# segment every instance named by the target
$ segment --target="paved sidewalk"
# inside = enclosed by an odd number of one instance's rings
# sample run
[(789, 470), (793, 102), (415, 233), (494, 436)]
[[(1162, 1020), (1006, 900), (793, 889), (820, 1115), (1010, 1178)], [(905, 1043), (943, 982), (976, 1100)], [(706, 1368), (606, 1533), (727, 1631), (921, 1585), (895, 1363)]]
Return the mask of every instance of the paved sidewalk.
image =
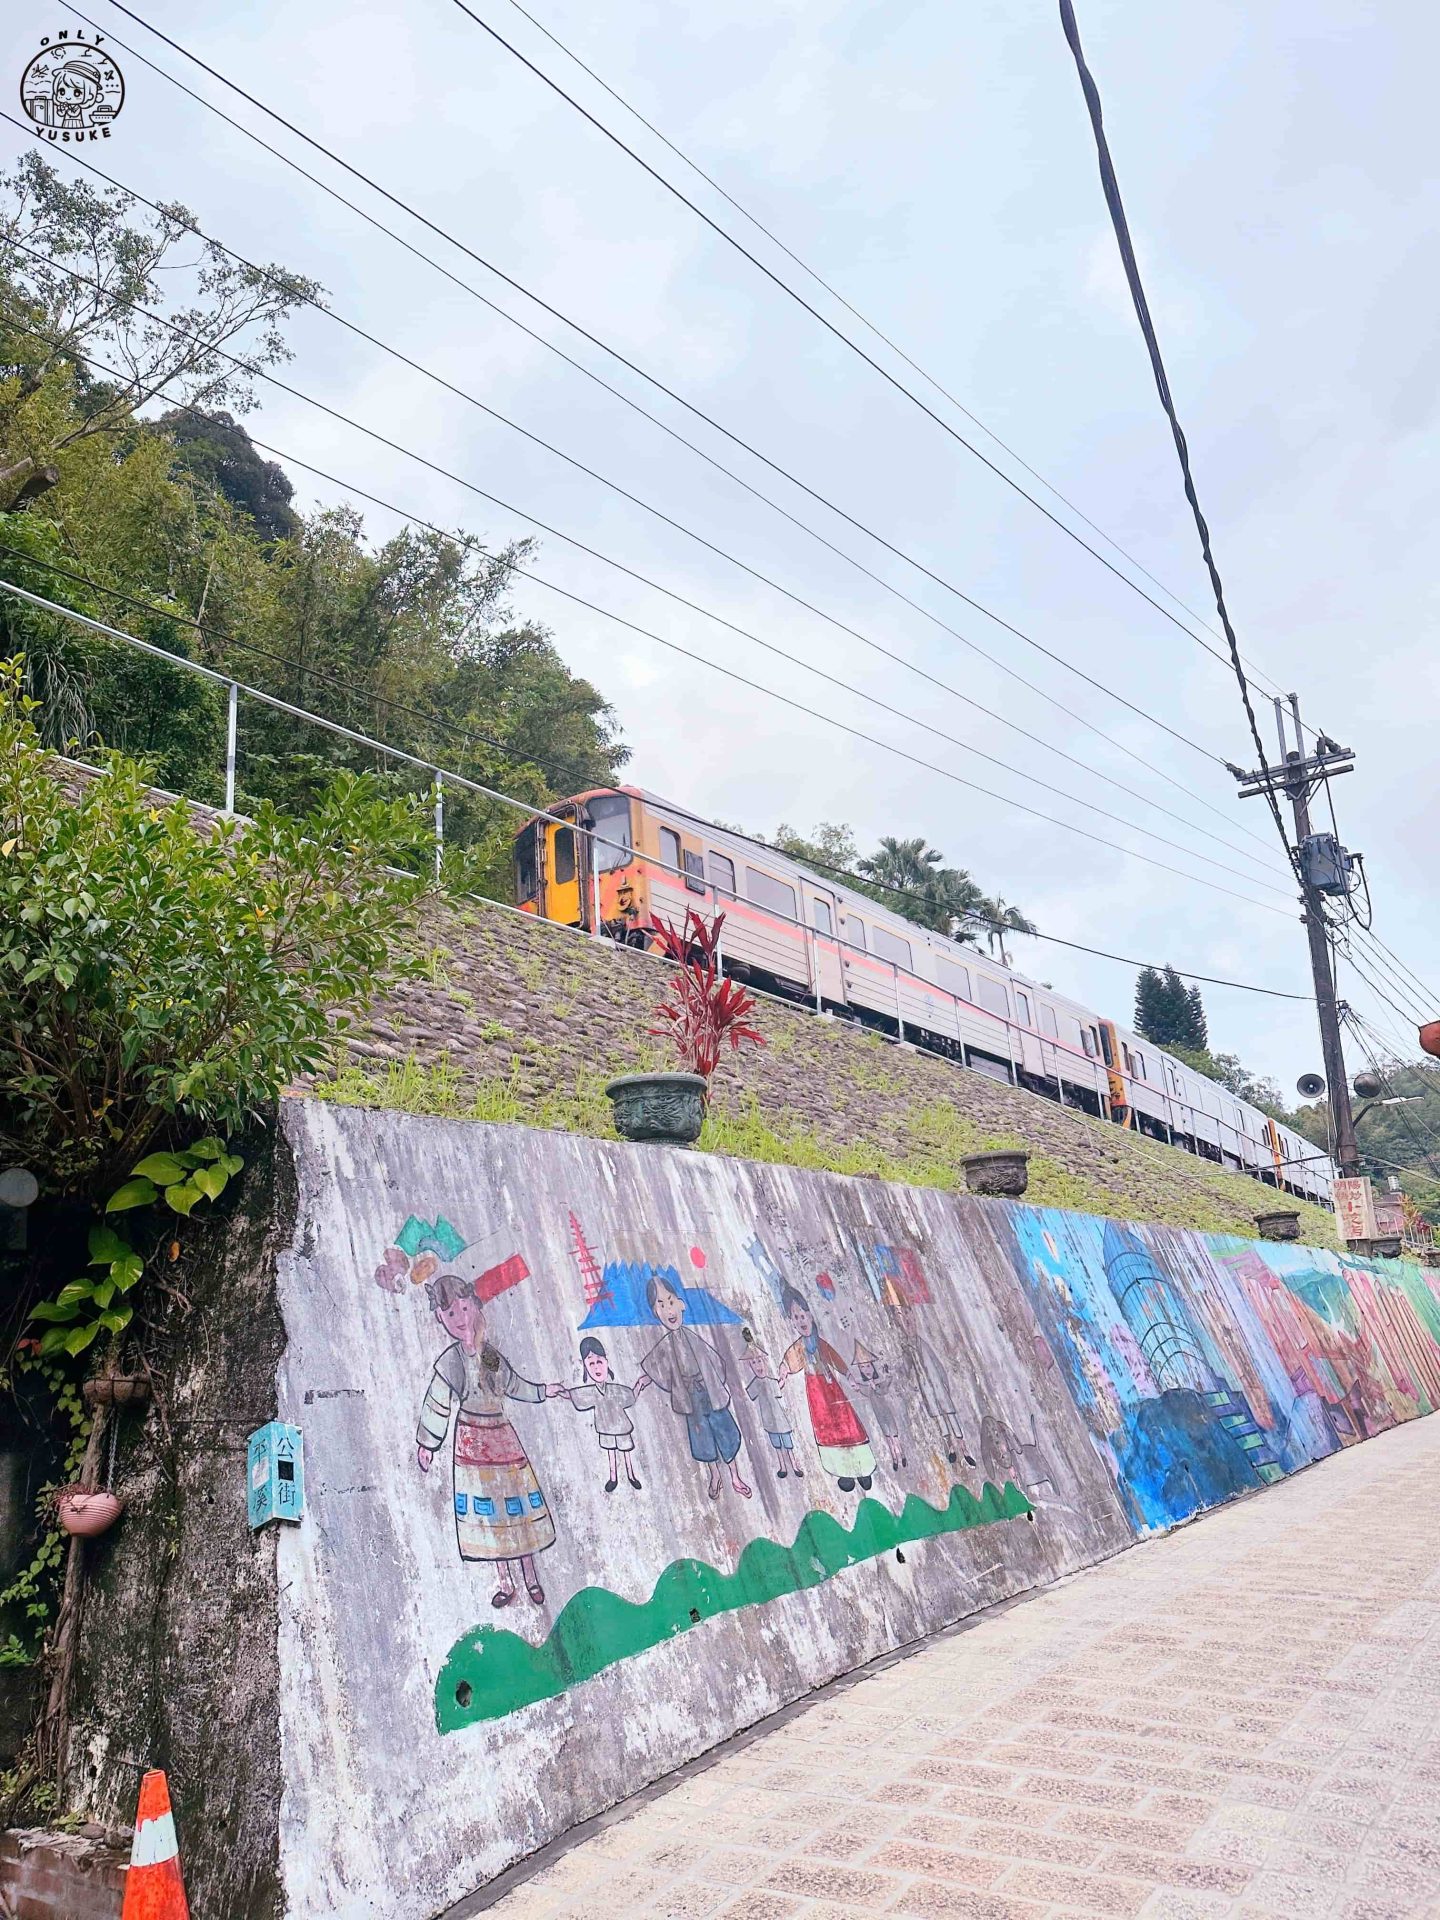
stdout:
[(814, 1704), (583, 1841), (488, 1909), (503, 1920), (706, 1920), (866, 1920), (889, 1913), (929, 1920), (1037, 1920), (1046, 1915), (1245, 1916), (1247, 1920), (1412, 1920), (1440, 1913), (1440, 1416), (1386, 1434), (1244, 1502), (983, 1621)]

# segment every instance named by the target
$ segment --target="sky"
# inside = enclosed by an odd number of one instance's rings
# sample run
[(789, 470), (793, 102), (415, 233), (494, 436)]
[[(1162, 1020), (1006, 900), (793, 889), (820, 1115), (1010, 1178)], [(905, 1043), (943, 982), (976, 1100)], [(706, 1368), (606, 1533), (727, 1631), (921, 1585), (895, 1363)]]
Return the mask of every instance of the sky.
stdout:
[[(1223, 768), (1255, 760), (1233, 674), (1181, 628), (1223, 653), (1199, 549), (1102, 200), (1088, 121), (1053, 1), (714, 1), (704, 10), (533, 0), (534, 16), (758, 217), (953, 397), (946, 400), (611, 100), (507, 0), (470, 0), (480, 14), (922, 397), (935, 412), (1176, 617), (1146, 602), (765, 278), (448, 0), (366, 8), (147, 0), (144, 17), (904, 554), (902, 559), (249, 107), (103, 0), (85, 1), (126, 75), (126, 103), (97, 161), (140, 194), (183, 201), (216, 238), (321, 281), (332, 308), (820, 609), (826, 620), (313, 311), (291, 322), (288, 382), (509, 504), (504, 507), (273, 389), (245, 422), (255, 435), (413, 513), (499, 544), (546, 522), (707, 610), (696, 611), (546, 534), (534, 568), (556, 587), (886, 744), (869, 744), (528, 580), (512, 599), (615, 704), (632, 756), (627, 777), (692, 809), (759, 831), (845, 821), (861, 841), (920, 834), (1053, 935), (1197, 972), (1307, 993), (1307, 945), (1272, 823)], [(1357, 771), (1334, 785), (1343, 839), (1366, 854), (1378, 935), (1425, 981), (1440, 981), (1434, 741), (1440, 690), (1432, 532), (1440, 503), (1434, 237), (1440, 206), (1431, 96), (1440, 32), (1434, 11), (1322, 0), (1154, 9), (1082, 0), (1077, 9), (1154, 314), (1270, 755), (1276, 751), (1270, 693), (1298, 691), (1305, 719), (1357, 751)], [(1206, 987), (1211, 1042), (1288, 1088), (1321, 1060), (1310, 1006)], [(1133, 1004), (1132, 968), (1022, 939), (1015, 964), (1125, 1022)], [(502, 309), (462, 291), (144, 66), (150, 58), (386, 222)], [(515, 315), (872, 572), (865, 575), (508, 322)], [(1408, 1052), (1415, 996), (1383, 981), (1391, 1006), (1346, 965), (1340, 991)], [(11, 21), (13, 84), (43, 32), (83, 22), (59, 4)], [(300, 507), (347, 496), (292, 468)], [(401, 522), (366, 505), (377, 541)], [(27, 142), (0, 122), (5, 165)], [(778, 660), (734, 627), (798, 657)]]

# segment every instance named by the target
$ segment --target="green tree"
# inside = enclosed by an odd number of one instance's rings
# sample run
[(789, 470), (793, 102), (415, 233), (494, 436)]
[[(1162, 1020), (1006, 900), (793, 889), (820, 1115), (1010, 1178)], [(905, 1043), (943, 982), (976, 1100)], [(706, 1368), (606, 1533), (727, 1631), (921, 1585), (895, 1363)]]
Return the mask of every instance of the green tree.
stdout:
[(288, 358), (280, 323), (299, 306), (318, 302), (319, 286), (278, 266), (247, 268), (195, 234), (193, 216), (177, 202), (153, 213), (119, 188), (95, 189), (83, 180), (64, 178), (33, 150), (0, 178), (0, 241), (5, 242), (5, 264), (0, 269), (0, 331), (8, 377), (0, 388), (0, 503), (27, 506), (61, 479), (60, 455), (89, 438), (113, 445), (131, 431), (137, 414), (159, 395), (183, 404), (242, 412), (255, 403), (250, 367), (262, 368)]
[(1162, 974), (1152, 967), (1142, 968), (1137, 980), (1134, 1030), (1157, 1045), (1168, 1049), (1185, 1048), (1203, 1051), (1207, 1048), (1208, 1036), (1203, 1006), (1197, 986), (1188, 990), (1173, 966), (1167, 965)]
[(279, 464), (260, 455), (243, 427), (225, 410), (204, 414), (173, 409), (161, 416), (156, 424), (175, 446), (179, 463), (199, 482), (203, 490), (219, 493), (247, 515), (255, 530), (267, 541), (298, 537), (303, 522), (291, 506), (295, 489)]
[(184, 803), (158, 806), (143, 766), (114, 755), (72, 795), (62, 790), (22, 689), (17, 662), (0, 668), (0, 1151), (30, 1167), (49, 1191), (100, 1195), (129, 1173), (140, 1156), (175, 1133), (239, 1132), (288, 1082), (321, 1066), (338, 1035), (384, 984), (425, 879), (396, 869), (422, 861), (424, 824), (413, 807), (380, 798), (364, 779), (342, 779), (309, 817), (288, 818), (264, 806), (252, 823), (197, 823)]

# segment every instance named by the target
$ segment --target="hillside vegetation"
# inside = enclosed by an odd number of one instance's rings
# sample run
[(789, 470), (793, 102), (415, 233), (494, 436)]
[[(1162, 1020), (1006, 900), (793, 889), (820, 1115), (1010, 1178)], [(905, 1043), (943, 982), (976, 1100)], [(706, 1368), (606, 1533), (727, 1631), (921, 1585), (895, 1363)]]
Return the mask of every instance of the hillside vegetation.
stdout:
[[(989, 1147), (1022, 1143), (1031, 1150), (1031, 1201), (1209, 1230), (1253, 1234), (1255, 1214), (1274, 1204), (1274, 1192), (1251, 1179), (846, 1024), (763, 1000), (757, 1018), (768, 1045), (722, 1065), (701, 1149), (944, 1188), (963, 1187), (960, 1156)], [(660, 962), (499, 907), (428, 907), (417, 935), (427, 962), (422, 975), (395, 988), (351, 1038), (345, 1065), (313, 1089), (321, 1097), (361, 1104), (614, 1136), (604, 1082), (618, 1073), (670, 1064), (649, 1032), (652, 1005), (665, 979)], [(1323, 1209), (1300, 1203), (1305, 1238), (1333, 1247), (1335, 1222)]]

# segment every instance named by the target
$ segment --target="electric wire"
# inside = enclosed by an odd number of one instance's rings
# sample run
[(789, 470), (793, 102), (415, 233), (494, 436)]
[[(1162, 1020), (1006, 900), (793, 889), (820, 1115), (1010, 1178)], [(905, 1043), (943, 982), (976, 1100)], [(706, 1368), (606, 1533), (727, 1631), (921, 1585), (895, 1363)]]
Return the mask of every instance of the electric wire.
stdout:
[[(128, 643), (150, 655), (170, 662), (179, 669), (198, 670), (211, 680), (224, 681), (260, 701), (347, 738), (436, 772), (441, 778), (449, 778), (510, 803), (520, 811), (533, 810), (533, 817), (556, 818), (536, 803), (480, 787), (466, 776), (421, 760), (404, 749), (373, 740), (329, 716), (301, 710), (261, 689), (243, 685), (218, 668), (208, 667), (167, 650), (30, 591), (0, 577), (0, 590), (52, 614), (72, 620), (112, 640)], [(28, 563), (46, 566), (101, 593), (111, 594), (137, 609), (217, 638), (226, 643), (265, 654), (268, 658), (317, 678), (324, 678), (372, 699), (367, 690), (316, 673), (300, 663), (269, 652), (169, 609), (141, 601), (82, 575), (57, 567), (19, 549), (5, 548)], [(972, 922), (1022, 938), (1031, 938), (1138, 968), (1157, 968), (1156, 962), (1141, 961), (1039, 931), (1022, 933), (1007, 922), (973, 913), (966, 917)], [(809, 857), (800, 864), (821, 869), (853, 883), (861, 880), (866, 887), (881, 890), (900, 899), (926, 904), (925, 897), (909, 889), (855, 874), (849, 869)], [(1220, 977), (1199, 974), (1183, 969), (1173, 969), (1183, 978), (1230, 989), (1255, 993), (1267, 997), (1298, 1001), (1309, 1001), (1310, 996)], [(793, 859), (774, 843), (729, 826), (719, 829), (729, 836), (773, 854), (779, 853)], [(661, 802), (667, 812), (713, 830), (715, 823), (668, 802)], [(505, 755), (520, 764), (545, 767), (554, 765), (534, 756), (521, 757), (509, 752)], [(402, 708), (452, 731), (463, 731), (435, 716), (426, 716), (419, 710)], [(973, 951), (957, 940), (957, 952)], [(379, 704), (390, 706), (398, 704), (381, 698)], [(486, 735), (465, 735), (487, 741)], [(603, 791), (625, 791), (621, 788), (604, 788)], [(926, 930), (917, 922), (912, 922), (921, 932)]]
[(1399, 1102), (1393, 1109), (1397, 1120), (1429, 1168), (1432, 1178), (1440, 1174), (1440, 1167), (1437, 1163), (1434, 1150), (1440, 1143), (1427, 1127), (1429, 1145), (1421, 1138), (1416, 1117), (1408, 1113), (1408, 1103), (1403, 1096), (1396, 1095), (1393, 1081), (1384, 1073), (1372, 1048), (1367, 1044), (1364, 1034), (1356, 1029), (1356, 1023), (1352, 1021), (1351, 1025), (1370, 1065), (1383, 1087), (1388, 1087), (1392, 1096)]
[[(687, 648), (517, 564), (511, 570), (552, 593), (713, 672), (852, 737), (952, 782), (1051, 825), (1258, 909), (1284, 915), (1286, 910), (1170, 865), (1008, 796), (990, 789), (796, 699)], [(252, 436), (252, 444), (352, 494), (446, 539), (455, 537), (428, 521), (271, 443)], [(92, 356), (80, 355), (87, 363), (119, 379), (125, 376)], [(201, 410), (157, 391), (157, 395), (204, 419)]]
[[(1257, 856), (1008, 717), (796, 593), (664, 511), (532, 431), (325, 304), (307, 303), (317, 312), (623, 498), (708, 551), (876, 653), (1063, 760), (1255, 864), (1281, 871), (1272, 860), (1261, 861)], [(72, 276), (115, 304), (154, 320), (199, 342), (203, 336), (181, 328), (128, 296), (112, 294), (98, 282), (47, 259), (48, 265)], [(273, 278), (269, 271), (192, 224), (191, 233), (251, 272)], [(165, 210), (76, 154), (77, 163), (159, 215)], [(0, 243), (25, 249), (22, 243), (0, 239)], [(512, 505), (509, 509), (524, 518), (533, 518)], [(0, 117), (17, 123), (0, 109)]]
[(788, 245), (779, 235), (605, 79), (551, 29), (517, 0), (509, 0), (509, 5), (761, 234), (960, 413), (974, 424), (1010, 458), (1161, 591), (1217, 640), (1223, 638), (1207, 619), (1150, 570), (972, 410), (831, 283)]
[(1299, 868), (1269, 778), (1269, 765), (1257, 722), (1243, 662), (1226, 603), (1222, 580), (1213, 554), (1209, 529), (1200, 505), (1193, 478), (1187, 441), (1180, 423), (1143, 286), (1103, 122), (1103, 113), (1098, 89), (1084, 57), (1072, 0), (1058, 0), (1063, 29), (1076, 66), (1092, 129), (1105, 199), (1161, 404), (1170, 425), (1185, 492), (1193, 518), (1262, 775), (1266, 777), (1265, 792), (1281, 843), (1298, 874)]
[[(925, 720), (917, 716), (911, 714), (874, 694), (869, 693), (823, 668), (791, 652), (712, 611), (672, 589), (665, 586), (574, 536), (523, 510), (486, 489), (432, 460), (427, 456), (384, 434), (338, 409), (337, 409), (283, 380), (272, 372), (254, 365), (216, 345), (210, 345), (207, 350), (218, 357), (229, 361), (236, 366), (276, 387), (292, 397), (303, 401), (327, 416), (336, 420), (382, 445), (391, 451), (399, 453), (431, 471), (485, 500), (489, 503), (528, 521), (531, 525), (552, 536), (561, 540), (578, 551), (606, 565), (684, 607), (714, 621), (720, 626), (805, 672), (809, 673), (858, 699), (863, 703), (905, 721), (938, 738), (1025, 781), (1031, 786), (1037, 787), (1071, 803), (1079, 805), (1102, 818), (1126, 828), (1171, 849), (1216, 868), (1235, 877), (1243, 878), (1251, 884), (1261, 887), (1269, 891), (1284, 894), (1285, 889), (1250, 873), (1244, 873), (1185, 844), (1175, 842), (1167, 836), (1158, 833), (1151, 829), (1141, 826), (1124, 816), (1115, 813), (1038, 777), (1012, 766), (984, 749), (966, 742)], [(183, 328), (150, 309), (145, 308), (135, 301), (128, 301), (127, 306), (132, 310), (141, 312), (172, 331), (192, 339), (201, 338), (188, 329)], [(730, 670), (702, 655), (692, 653), (687, 650), (674, 647), (674, 643), (664, 640), (661, 636), (650, 634), (659, 644), (671, 647), (715, 671), (729, 674)], [(524, 577), (535, 579), (537, 583), (546, 586), (548, 590), (560, 593), (565, 591), (552, 582), (546, 581), (522, 567), (517, 567), (513, 570)], [(743, 675), (731, 674), (731, 676), (776, 698), (783, 699), (789, 698), (771, 689), (749, 680)], [(36, 257), (33, 250), (13, 240), (7, 240), (0, 236), (0, 244), (13, 248)], [(51, 264), (56, 266), (62, 271), (93, 286), (99, 285), (88, 280), (83, 276), (57, 262)], [(949, 770), (936, 767), (931, 763), (915, 759), (915, 764), (927, 766), (947, 777), (960, 778), (960, 776), (950, 775)], [(1023, 807), (1023, 803), (1012, 800), (1009, 796), (999, 795), (990, 795), (1008, 804)], [(592, 609), (606, 617), (618, 619), (620, 617), (608, 613), (606, 609), (596, 607)], [(831, 724), (837, 725), (844, 724), (834, 720), (832, 716), (815, 715)], [(1262, 902), (1253, 902), (1253, 896), (1234, 894), (1234, 897), (1251, 900), (1254, 904), (1266, 905)], [(801, 710), (813, 712), (800, 702), (788, 702)], [(881, 745), (892, 751), (902, 752), (877, 739), (874, 743)], [(17, 331), (33, 334), (34, 330), (17, 325)], [(579, 604), (590, 606), (589, 602), (581, 600), (578, 596), (570, 596)], [(170, 399), (169, 394), (163, 394), (157, 387), (155, 396)], [(634, 631), (643, 633), (648, 630), (635, 626)], [(975, 782), (963, 781), (965, 785), (975, 788)], [(266, 446), (264, 442), (256, 440), (252, 443), (259, 446)], [(1070, 830), (1078, 832), (1082, 830), (1070, 825)], [(1038, 817), (1049, 820), (1050, 816), (1040, 814)], [(976, 787), (977, 791), (988, 792), (989, 790)], [(1153, 862), (1153, 864), (1164, 866), (1163, 862)], [(189, 411), (196, 412), (201, 411), (192, 407)], [(870, 738), (869, 736), (861, 734), (857, 737)], [(114, 375), (115, 369), (106, 369)], [(1147, 856), (1137, 854), (1136, 857), (1147, 858)], [(1229, 888), (1220, 890), (1233, 893)], [(1184, 871), (1168, 868), (1172, 872)], [(1276, 908), (1270, 910), (1279, 912), (1283, 910)], [(1185, 876), (1198, 879), (1200, 876)], [(916, 758), (907, 754), (906, 758)], [(82, 358), (89, 358), (84, 355), (78, 355)], [(95, 361), (90, 364), (101, 364)], [(79, 349), (71, 349), (77, 353)], [(266, 450), (274, 451), (273, 447)], [(282, 454), (281, 458), (289, 457)]]
[[(452, 0), (457, 9), (494, 40), (717, 235), (929, 419), (1055, 526), (1212, 657), (1224, 663), (1227, 656), (1201, 637), (1001, 467), (817, 307), (686, 194), (471, 7), (466, 0)], [(1237, 666), (1239, 657), (1222, 603), (1220, 609)], [(119, 0), (109, 1), (127, 13)]]
[(1383, 952), (1398, 970), (1407, 977), (1419, 991), (1425, 1003), (1432, 1011), (1428, 1017), (1440, 1017), (1440, 996), (1424, 983), (1414, 971), (1393, 952), (1373, 929), (1367, 929), (1370, 941)]
[[(456, 249), (471, 259), (583, 339), (603, 352), (871, 540), (963, 602), (993, 621), (1004, 630), (1064, 668), (1066, 670), (1178, 741), (1221, 766), (1227, 765), (1223, 757), (1202, 746), (1191, 737), (1151, 714), (1116, 689), (1092, 676), (1006, 620), (836, 504), (632, 360), (533, 292), (455, 236), (117, 0), (110, 0), (111, 4), (155, 37)], [(225, 113), (202, 95), (184, 85), (179, 79), (113, 34), (114, 42), (228, 124), (234, 127), (387, 235), (396, 240), (409, 251), (430, 264), (503, 317), (522, 327), (521, 329), (591, 378), (600, 379), (494, 303), (394, 233), (373, 216), (297, 165), (298, 164)], [(694, 451), (693, 444), (641, 408), (635, 409)], [(67, 2), (71, 12), (99, 31), (97, 24), (76, 5)], [(599, 383), (633, 407), (637, 405), (601, 379)], [(763, 500), (768, 499), (732, 473), (730, 477)], [(833, 548), (863, 572), (869, 572), (843, 550)], [(729, 473), (730, 471), (702, 452), (699, 455), (717, 467), (720, 472)], [(797, 520), (795, 523), (827, 545), (832, 544)], [(976, 651), (985, 652), (962, 635), (954, 635)], [(890, 591), (897, 591), (873, 573), (869, 577), (876, 579)], [(1023, 677), (1002, 666), (1002, 670), (1012, 672), (1012, 676), (1031, 686)], [(1207, 809), (1219, 813), (1219, 810), (1208, 802), (1200, 801)], [(1242, 828), (1248, 837), (1260, 839), (1247, 828)], [(1039, 689), (1031, 689), (1050, 699)], [(928, 610), (920, 608), (930, 618)], [(785, 512), (783, 508), (776, 508), (777, 511)], [(1082, 720), (1082, 724), (1091, 725)], [(1161, 771), (1151, 767), (1152, 771)], [(786, 513), (787, 518), (794, 518)], [(917, 605), (912, 601), (908, 604)]]

